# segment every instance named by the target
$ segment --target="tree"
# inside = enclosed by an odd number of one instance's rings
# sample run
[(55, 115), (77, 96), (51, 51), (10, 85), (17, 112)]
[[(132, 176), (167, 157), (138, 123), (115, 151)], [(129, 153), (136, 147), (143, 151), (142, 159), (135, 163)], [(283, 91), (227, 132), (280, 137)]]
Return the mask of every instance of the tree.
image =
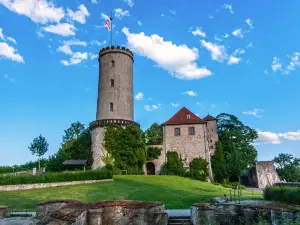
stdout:
[(75, 140), (77, 140), (81, 134), (85, 131), (85, 127), (84, 124), (81, 123), (77, 121), (77, 122), (72, 123), (70, 127), (68, 129), (64, 131), (63, 140), (63, 144), (66, 144), (71, 141), (72, 143)]
[(191, 177), (198, 180), (203, 181), (207, 181), (208, 177), (209, 177), (208, 166), (208, 162), (204, 159), (200, 157), (196, 158), (194, 158), (190, 163), (189, 165), (190, 169), (189, 173), (190, 177)]
[(238, 180), (243, 173), (243, 172), (254, 165), (257, 157), (257, 152), (253, 145), (254, 140), (258, 137), (256, 130), (253, 129), (243, 124), (236, 116), (224, 113), (217, 116), (217, 129), (219, 140), (222, 144), (224, 155), (224, 169), (227, 174), (227, 178), (233, 177)]
[(214, 175), (214, 179), (215, 181), (220, 183), (222, 182), (225, 177), (226, 179), (226, 174), (224, 168), (224, 162), (225, 162), (223, 149), (222, 144), (219, 140), (216, 144), (216, 149), (215, 153), (211, 158), (212, 170)]
[(36, 155), (38, 158), (38, 162), (39, 170), (40, 172), (40, 157), (44, 155), (48, 150), (49, 143), (48, 145), (46, 138), (41, 135), (38, 137), (34, 138), (33, 143), (28, 147), (32, 154), (32, 155)]
[(147, 150), (147, 160), (150, 161), (156, 159), (158, 159), (160, 157), (161, 153), (161, 151), (164, 149), (157, 147), (148, 147)]
[(162, 125), (160, 125), (156, 123), (154, 123), (145, 131), (146, 141), (147, 145), (159, 145), (163, 143), (163, 129)]
[(277, 168), (277, 172), (281, 179), (285, 180), (289, 182), (300, 182), (300, 158), (293, 157), (293, 156), (294, 155), (281, 153), (279, 156), (274, 158), (273, 161), (275, 164)]
[(131, 125), (124, 127), (117, 125), (111, 125), (105, 128), (104, 143), (104, 148), (113, 158), (115, 167), (122, 170), (126, 170), (130, 173), (143, 173), (143, 166), (146, 161), (146, 147), (145, 140), (143, 132), (139, 127)]
[(184, 170), (182, 161), (177, 152), (175, 151), (170, 151), (168, 152), (167, 153), (167, 161), (164, 165), (162, 169), (162, 174), (167, 175), (175, 175), (182, 176), (185, 174), (185, 170)]

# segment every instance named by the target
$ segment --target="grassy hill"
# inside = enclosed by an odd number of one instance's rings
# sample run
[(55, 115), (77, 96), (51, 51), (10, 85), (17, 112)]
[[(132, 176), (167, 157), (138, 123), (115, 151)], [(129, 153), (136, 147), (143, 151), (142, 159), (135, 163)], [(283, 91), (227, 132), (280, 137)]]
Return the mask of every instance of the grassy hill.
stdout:
[[(213, 197), (222, 197), (225, 193), (229, 196), (230, 189), (223, 188), (222, 186), (218, 186), (185, 178), (174, 176), (115, 176), (113, 182), (98, 183), (59, 187), (46, 188), (30, 190), (7, 192), (0, 192), (0, 205), (6, 205), (14, 208), (15, 209), (24, 209), (35, 210), (35, 208), (38, 203), (50, 200), (65, 199), (75, 199), (84, 202), (96, 202), (102, 200), (129, 200), (152, 201), (159, 201), (164, 202), (167, 209), (185, 209), (190, 207), (193, 203), (202, 202), (210, 202)], [(252, 192), (243, 190), (243, 199), (252, 199)], [(261, 199), (262, 195), (258, 193), (254, 193), (254, 199)]]

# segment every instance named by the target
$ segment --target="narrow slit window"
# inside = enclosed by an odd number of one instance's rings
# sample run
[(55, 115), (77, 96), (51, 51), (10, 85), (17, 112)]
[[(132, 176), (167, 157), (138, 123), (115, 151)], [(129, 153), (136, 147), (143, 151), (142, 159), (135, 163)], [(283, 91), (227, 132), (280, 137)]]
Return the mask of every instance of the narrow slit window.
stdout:
[(111, 87), (114, 87), (114, 79), (111, 79)]
[(114, 103), (110, 102), (110, 111), (113, 112), (113, 104)]
[(115, 67), (115, 61), (113, 59), (111, 62), (111, 66), (114, 67)]

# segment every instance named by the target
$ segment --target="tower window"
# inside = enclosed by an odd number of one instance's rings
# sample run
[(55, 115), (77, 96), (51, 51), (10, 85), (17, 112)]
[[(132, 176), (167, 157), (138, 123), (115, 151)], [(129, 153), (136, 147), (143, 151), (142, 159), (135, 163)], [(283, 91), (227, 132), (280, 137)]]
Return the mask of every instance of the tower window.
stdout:
[(115, 61), (113, 59), (111, 62), (111, 66), (114, 67), (115, 67)]
[(195, 135), (195, 127), (189, 127), (189, 135)]
[(113, 104), (114, 103), (110, 102), (110, 111), (113, 112)]
[(111, 87), (114, 87), (114, 79), (111, 79)]
[(190, 114), (187, 114), (186, 118), (189, 119), (190, 119)]
[(174, 133), (175, 131), (175, 136), (180, 136), (180, 128), (175, 128)]

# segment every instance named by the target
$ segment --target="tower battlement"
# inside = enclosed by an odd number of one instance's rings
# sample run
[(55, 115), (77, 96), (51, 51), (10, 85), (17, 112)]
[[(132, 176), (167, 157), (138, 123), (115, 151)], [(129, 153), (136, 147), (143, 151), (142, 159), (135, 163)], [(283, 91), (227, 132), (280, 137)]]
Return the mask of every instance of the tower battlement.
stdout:
[(134, 56), (132, 52), (132, 51), (127, 48), (118, 46), (108, 46), (106, 47), (101, 49), (99, 53), (99, 59), (97, 60), (100, 60), (100, 56), (101, 57), (107, 54), (112, 53), (122, 53), (128, 55), (134, 62)]

